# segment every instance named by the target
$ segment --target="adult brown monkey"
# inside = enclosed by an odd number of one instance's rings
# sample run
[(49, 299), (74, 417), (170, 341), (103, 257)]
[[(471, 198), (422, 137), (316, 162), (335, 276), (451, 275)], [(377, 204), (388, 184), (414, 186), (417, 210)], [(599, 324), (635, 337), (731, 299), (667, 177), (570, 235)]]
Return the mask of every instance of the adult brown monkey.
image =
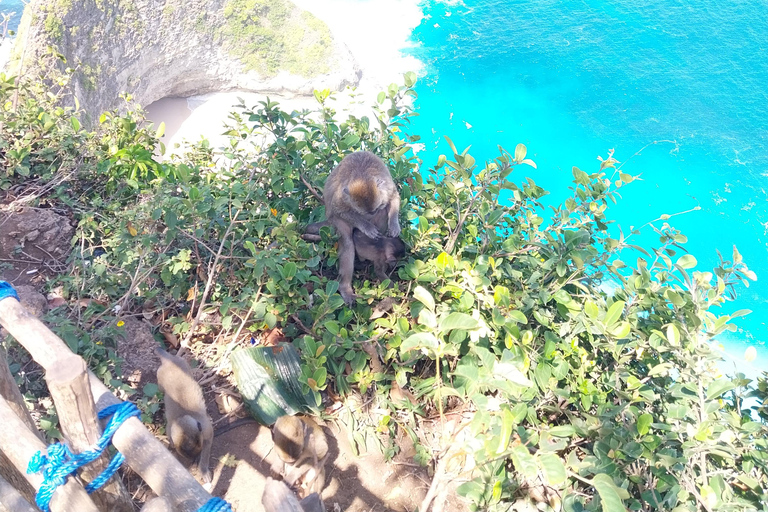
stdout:
[(356, 229), (371, 240), (376, 240), (386, 232), (387, 237), (397, 237), (401, 230), (399, 222), (400, 198), (399, 193), (385, 163), (371, 152), (362, 151), (348, 154), (330, 174), (326, 181), (323, 192), (326, 215), (326, 221), (307, 226), (307, 233), (318, 233), (321, 226), (330, 224), (334, 226), (339, 236), (338, 258), (339, 262), (339, 291), (347, 305), (354, 303), (355, 295), (351, 285), (354, 268), (355, 248), (353, 232)]

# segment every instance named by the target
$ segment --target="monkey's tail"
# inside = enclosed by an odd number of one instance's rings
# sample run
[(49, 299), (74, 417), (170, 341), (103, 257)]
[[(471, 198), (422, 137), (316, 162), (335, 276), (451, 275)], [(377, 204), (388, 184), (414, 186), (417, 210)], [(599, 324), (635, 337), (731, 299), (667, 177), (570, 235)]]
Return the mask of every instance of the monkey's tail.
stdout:
[(305, 232), (302, 236), (303, 239), (312, 242), (318, 242), (323, 239), (319, 236), (320, 228), (327, 226), (335, 227), (328, 220), (324, 220), (326, 221), (317, 222), (307, 225), (305, 229)]

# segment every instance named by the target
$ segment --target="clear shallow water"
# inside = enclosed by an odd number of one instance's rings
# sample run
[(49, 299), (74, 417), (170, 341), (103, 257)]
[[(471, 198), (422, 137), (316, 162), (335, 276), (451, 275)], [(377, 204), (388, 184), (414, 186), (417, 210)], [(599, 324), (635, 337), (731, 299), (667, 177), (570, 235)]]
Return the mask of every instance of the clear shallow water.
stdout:
[[(414, 123), (414, 132), (421, 134), (426, 145), (425, 162), (434, 162), (438, 154), (450, 151), (441, 136), (449, 135), (460, 149), (472, 144), (471, 152), (479, 162), (497, 156), (497, 143), (512, 151), (518, 142), (524, 143), (539, 169), (519, 167), (512, 176), (529, 176), (552, 192), (551, 201), (559, 201), (567, 196), (574, 165), (590, 173), (598, 169), (597, 157), (614, 147), (625, 172), (642, 175), (643, 180), (622, 189), (623, 199), (608, 212), (627, 233), (631, 225), (639, 226), (660, 216), (698, 207), (702, 209), (670, 220), (690, 238), (686, 248), (699, 259), (698, 270), (710, 270), (717, 262), (716, 248), (729, 260), (735, 243), (759, 281), (738, 289), (739, 299), (716, 313), (721, 314), (747, 307), (755, 312), (737, 321), (740, 331), (721, 340), (743, 368), (743, 349), (752, 344), (758, 348), (757, 368), (768, 371), (768, 329), (768, 194), (768, 4), (754, 0), (739, 3), (617, 0), (591, 5), (579, 0), (553, 1), (468, 0), (456, 4), (427, 0), (423, 3), (425, 18), (412, 35), (418, 46), (411, 52), (426, 64), (425, 76), (418, 85), (420, 117)], [(650, 231), (639, 239), (646, 247), (658, 240)], [(639, 155), (629, 158), (649, 144)]]
[(13, 13), (8, 25), (8, 30), (16, 30), (21, 19), (24, 7), (25, 4), (20, 0), (0, 0), (0, 14), (8, 14)]

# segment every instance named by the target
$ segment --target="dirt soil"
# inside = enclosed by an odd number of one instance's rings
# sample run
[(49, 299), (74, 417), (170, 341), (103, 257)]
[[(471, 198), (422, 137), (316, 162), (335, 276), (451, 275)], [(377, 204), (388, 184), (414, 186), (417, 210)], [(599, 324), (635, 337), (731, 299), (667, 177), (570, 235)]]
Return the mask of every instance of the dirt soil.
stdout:
[(69, 253), (74, 228), (69, 217), (52, 209), (26, 207), (13, 211), (8, 210), (7, 206), (3, 205), (0, 208), (0, 279), (7, 281), (16, 286), (28, 284), (39, 285), (44, 283), (46, 275), (63, 271), (66, 258)]
[[(372, 441), (365, 455), (356, 456), (349, 442), (350, 436), (341, 422), (327, 422), (324, 427), (328, 442), (330, 455), (325, 465), (326, 475), (325, 485), (321, 495), (327, 510), (357, 512), (414, 511), (419, 507), (431, 483), (431, 478), (426, 469), (408, 459), (397, 462), (387, 462)], [(214, 440), (211, 461), (214, 480), (212, 494), (227, 500), (237, 512), (262, 512), (261, 498), (267, 477), (282, 479), (283, 465), (274, 449), (270, 428), (251, 422), (218, 435)], [(125, 358), (132, 385), (139, 388), (148, 382), (155, 382), (155, 371), (159, 363), (152, 351), (157, 342), (152, 337), (149, 325), (143, 321), (126, 319), (126, 337), (117, 351)], [(215, 385), (204, 387), (208, 409), (217, 430), (226, 425), (229, 419), (222, 416), (216, 404), (217, 396), (232, 395), (220, 389), (231, 388), (224, 378), (217, 378)], [(435, 503), (434, 510), (455, 511), (466, 510), (466, 505), (453, 495), (446, 503)], [(201, 379), (203, 370), (197, 369), (196, 378)], [(188, 353), (186, 357), (195, 366)]]
[[(372, 441), (365, 454), (356, 457), (349, 442), (351, 437), (341, 422), (328, 422), (324, 427), (328, 442), (330, 455), (325, 465), (326, 477), (322, 498), (328, 511), (373, 512), (416, 510), (426, 494), (432, 479), (426, 469), (414, 463), (411, 457), (413, 446), (404, 446), (398, 462), (387, 462)], [(16, 212), (0, 211), (0, 278), (11, 282), (21, 294), (25, 305), (39, 315), (49, 305), (41, 293), (47, 277), (62, 269), (74, 229), (66, 216), (49, 209), (27, 208)], [(223, 433), (214, 439), (211, 462), (214, 478), (212, 494), (226, 499), (237, 512), (262, 512), (261, 498), (267, 477), (281, 479), (282, 463), (273, 447), (270, 429), (255, 423), (249, 423)], [(144, 384), (156, 381), (156, 369), (160, 362), (152, 351), (158, 343), (151, 324), (143, 319), (126, 317), (124, 329), (126, 336), (118, 345), (117, 352), (125, 361), (123, 368), (125, 381), (140, 392)], [(198, 369), (195, 377), (203, 380), (208, 409), (217, 429), (227, 423), (216, 403), (226, 396), (232, 397), (234, 388), (225, 377)], [(441, 492), (432, 509), (436, 512), (466, 511), (467, 505), (452, 493)], [(151, 491), (139, 480), (130, 486), (140, 500), (151, 498)]]

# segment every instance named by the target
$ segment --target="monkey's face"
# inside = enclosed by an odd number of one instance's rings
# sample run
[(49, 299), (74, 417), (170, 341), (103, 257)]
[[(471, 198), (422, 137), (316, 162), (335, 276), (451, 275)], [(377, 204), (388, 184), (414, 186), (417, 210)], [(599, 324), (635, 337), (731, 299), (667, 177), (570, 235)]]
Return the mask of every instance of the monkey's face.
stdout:
[(195, 460), (200, 454), (202, 450), (202, 438), (201, 434), (196, 436), (184, 436), (184, 439), (181, 444), (178, 448), (178, 451), (187, 458), (191, 460)]

